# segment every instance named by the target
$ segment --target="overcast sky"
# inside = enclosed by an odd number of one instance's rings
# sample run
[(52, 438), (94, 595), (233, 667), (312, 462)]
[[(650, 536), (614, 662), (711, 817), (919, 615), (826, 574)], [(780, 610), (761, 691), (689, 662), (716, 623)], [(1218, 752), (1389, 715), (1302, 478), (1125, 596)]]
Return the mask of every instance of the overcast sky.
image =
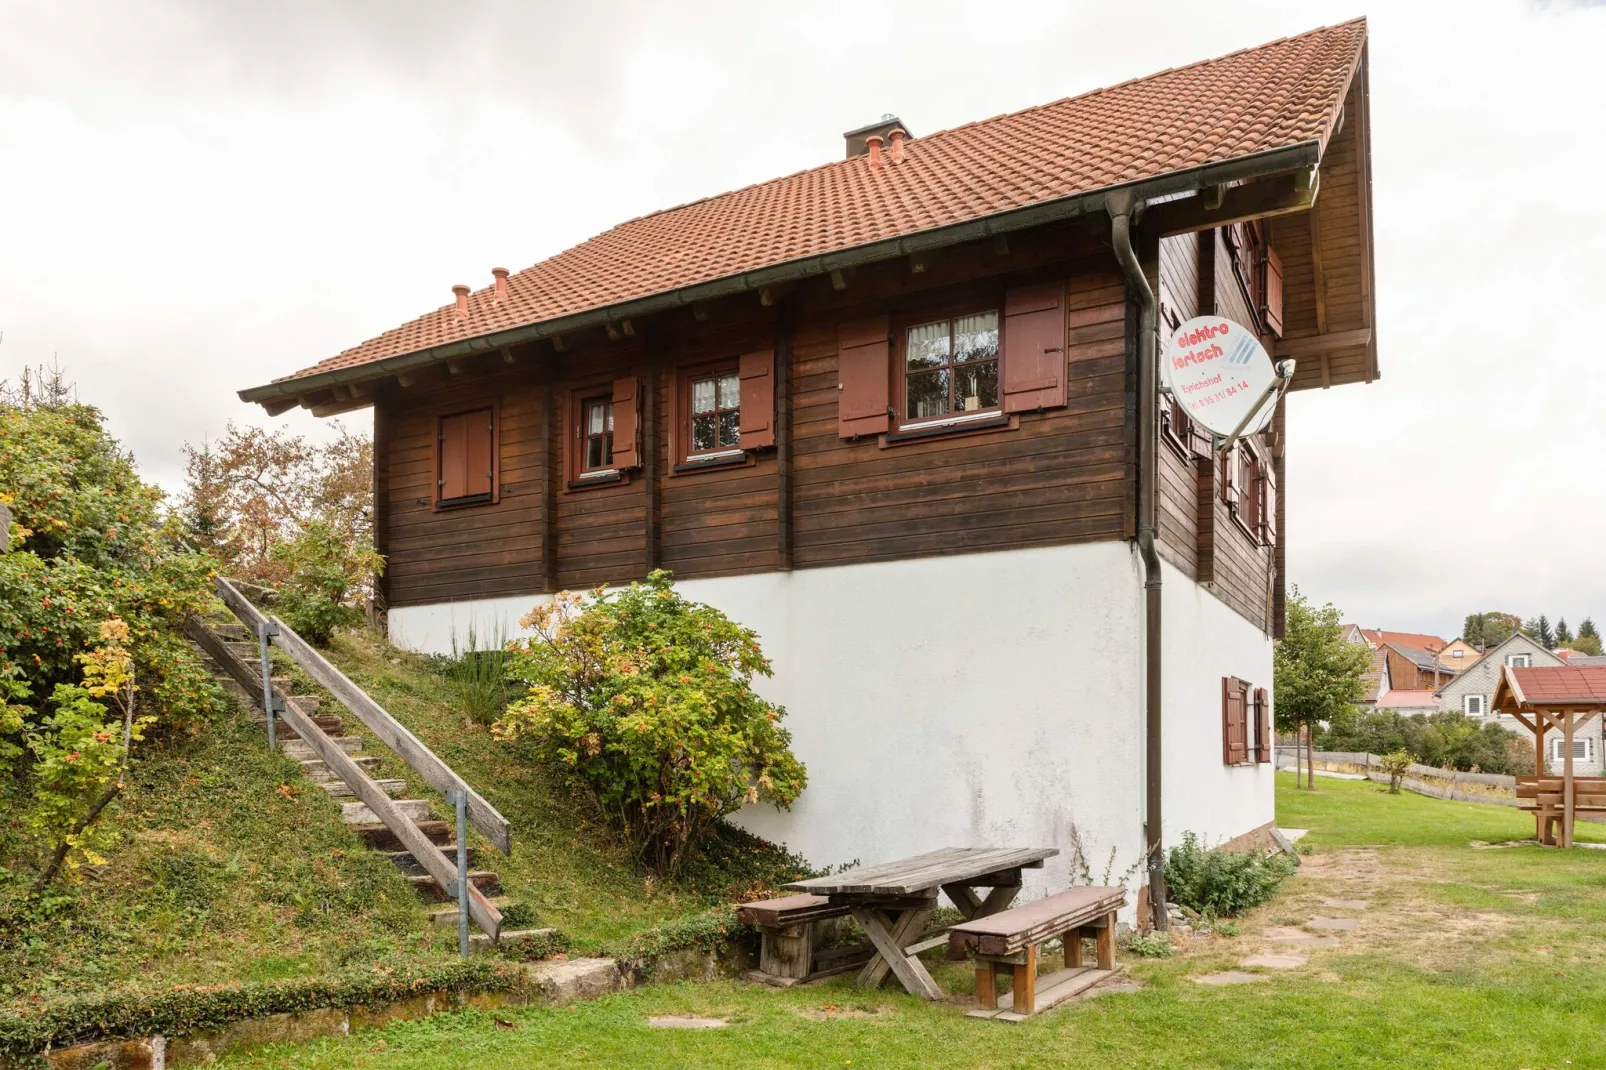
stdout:
[[(312, 363), (450, 300), (451, 283), (488, 284), (492, 265), (521, 269), (631, 216), (823, 163), (841, 155), (841, 131), (896, 112), (916, 136), (1365, 14), (1370, 16), (1380, 383), (1299, 394), (1289, 403), (1289, 578), (1366, 624), (1455, 635), (1466, 612), (1491, 608), (1606, 621), (1603, 387), (1606, 202), (1595, 188), (1606, 167), (1602, 120), (1606, 9), (1601, 3), (1462, 0), (1435, 3), (1260, 0), (990, 3), (523, 3), (0, 0), (0, 379), (56, 355), (153, 479), (172, 490), (182, 483), (180, 446), (265, 417), (233, 393)], [(317, 434), (326, 428), (302, 413), (282, 419)]]

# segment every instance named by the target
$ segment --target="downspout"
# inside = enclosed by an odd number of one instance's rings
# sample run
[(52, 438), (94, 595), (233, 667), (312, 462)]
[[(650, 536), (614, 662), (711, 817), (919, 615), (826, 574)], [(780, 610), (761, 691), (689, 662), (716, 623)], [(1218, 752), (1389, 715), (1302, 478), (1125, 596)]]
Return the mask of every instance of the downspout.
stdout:
[(1137, 542), (1144, 569), (1145, 620), (1145, 832), (1149, 898), (1154, 929), (1168, 930), (1162, 837), (1162, 581), (1161, 566), (1155, 544), (1157, 509), (1158, 388), (1156, 351), (1157, 313), (1155, 296), (1131, 243), (1131, 219), (1139, 204), (1130, 190), (1119, 190), (1107, 196), (1114, 250), (1139, 301), (1137, 352), (1139, 371), (1138, 441), (1139, 457)]

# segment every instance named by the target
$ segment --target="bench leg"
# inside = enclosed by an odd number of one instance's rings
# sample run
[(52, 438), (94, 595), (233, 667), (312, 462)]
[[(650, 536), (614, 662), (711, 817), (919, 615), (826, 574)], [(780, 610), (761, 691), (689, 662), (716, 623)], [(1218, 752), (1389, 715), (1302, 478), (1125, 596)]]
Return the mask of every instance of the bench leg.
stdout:
[(1022, 1015), (1031, 1015), (1035, 1008), (1035, 985), (1037, 970), (1038, 950), (1036, 945), (1030, 945), (1026, 951), (1026, 963), (1013, 966), (1013, 989), (1012, 1009), (1014, 1013)]
[(1115, 965), (1115, 950), (1116, 916), (1113, 911), (1107, 915), (1104, 926), (1097, 930), (1096, 940), (1098, 968), (1102, 970), (1112, 970)]
[(767, 926), (761, 927), (761, 944), (760, 971), (776, 978), (801, 981), (809, 976), (812, 966), (814, 923), (806, 922), (796, 925), (781, 927)]
[(1070, 930), (1063, 936), (1066, 968), (1075, 968), (1083, 966), (1083, 930), (1079, 927)]
[(996, 981), (995, 964), (990, 961), (978, 960), (975, 967), (975, 993), (978, 1004), (989, 1011), (997, 1007), (998, 995)]

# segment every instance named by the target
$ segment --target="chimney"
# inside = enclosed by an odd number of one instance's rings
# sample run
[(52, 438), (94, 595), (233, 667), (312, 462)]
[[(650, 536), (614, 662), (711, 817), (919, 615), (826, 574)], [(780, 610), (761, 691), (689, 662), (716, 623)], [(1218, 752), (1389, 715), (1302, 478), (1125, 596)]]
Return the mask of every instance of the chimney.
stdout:
[(470, 292), (470, 287), (464, 284), (456, 284), (452, 288), (456, 300), (455, 315), (460, 319), (466, 319), (469, 313), (468, 296)]
[(887, 135), (896, 129), (903, 129), (905, 138), (909, 136), (901, 121), (889, 112), (879, 121), (844, 133), (846, 152), (846, 158), (864, 155), (869, 151), (868, 140), (871, 135), (880, 135), (885, 146)]
[(508, 282), (509, 270), (504, 267), (491, 268), (494, 280), (493, 298), (499, 302), (506, 300), (508, 293)]
[(871, 169), (879, 169), (882, 163), (882, 147), (883, 139), (880, 134), (872, 134), (867, 137), (868, 164)]
[(906, 137), (906, 132), (900, 127), (896, 127), (889, 133), (890, 143), (889, 159), (893, 162), (901, 162), (904, 158), (904, 144)]

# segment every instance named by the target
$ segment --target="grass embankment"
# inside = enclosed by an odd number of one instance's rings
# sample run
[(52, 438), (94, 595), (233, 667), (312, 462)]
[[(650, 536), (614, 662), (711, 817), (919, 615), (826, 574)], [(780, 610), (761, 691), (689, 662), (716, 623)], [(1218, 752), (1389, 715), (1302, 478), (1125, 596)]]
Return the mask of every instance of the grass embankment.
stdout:
[[(1600, 1016), (1606, 981), (1606, 851), (1469, 847), (1471, 841), (1501, 842), (1532, 835), (1531, 818), (1507, 808), (1391, 795), (1372, 783), (1323, 780), (1315, 793), (1298, 791), (1285, 776), (1279, 784), (1279, 823), (1309, 829), (1315, 852), (1272, 902), (1241, 918), (1238, 937), (1195, 936), (1171, 960), (1125, 960), (1130, 975), (1146, 987), (1063, 1007), (1016, 1027), (966, 1019), (968, 971), (940, 966), (935, 973), (952, 1001), (932, 1005), (886, 990), (862, 994), (845, 979), (783, 992), (724, 982), (646, 988), (570, 1009), (500, 1012), (504, 1026), (485, 1013), (464, 1013), (304, 1047), (269, 1050), (229, 1063), (236, 1066), (391, 1067), (553, 1066), (714, 1067), (1233, 1066), (1599, 1066), (1606, 1062), (1606, 1023)], [(1308, 964), (1247, 985), (1211, 989), (1191, 979), (1277, 947), (1263, 930), (1346, 913), (1360, 922), (1337, 946), (1310, 948)], [(652, 1031), (647, 1018), (664, 1013), (728, 1018), (725, 1030)], [(1370, 897), (1365, 911), (1341, 911), (1323, 900)]]

